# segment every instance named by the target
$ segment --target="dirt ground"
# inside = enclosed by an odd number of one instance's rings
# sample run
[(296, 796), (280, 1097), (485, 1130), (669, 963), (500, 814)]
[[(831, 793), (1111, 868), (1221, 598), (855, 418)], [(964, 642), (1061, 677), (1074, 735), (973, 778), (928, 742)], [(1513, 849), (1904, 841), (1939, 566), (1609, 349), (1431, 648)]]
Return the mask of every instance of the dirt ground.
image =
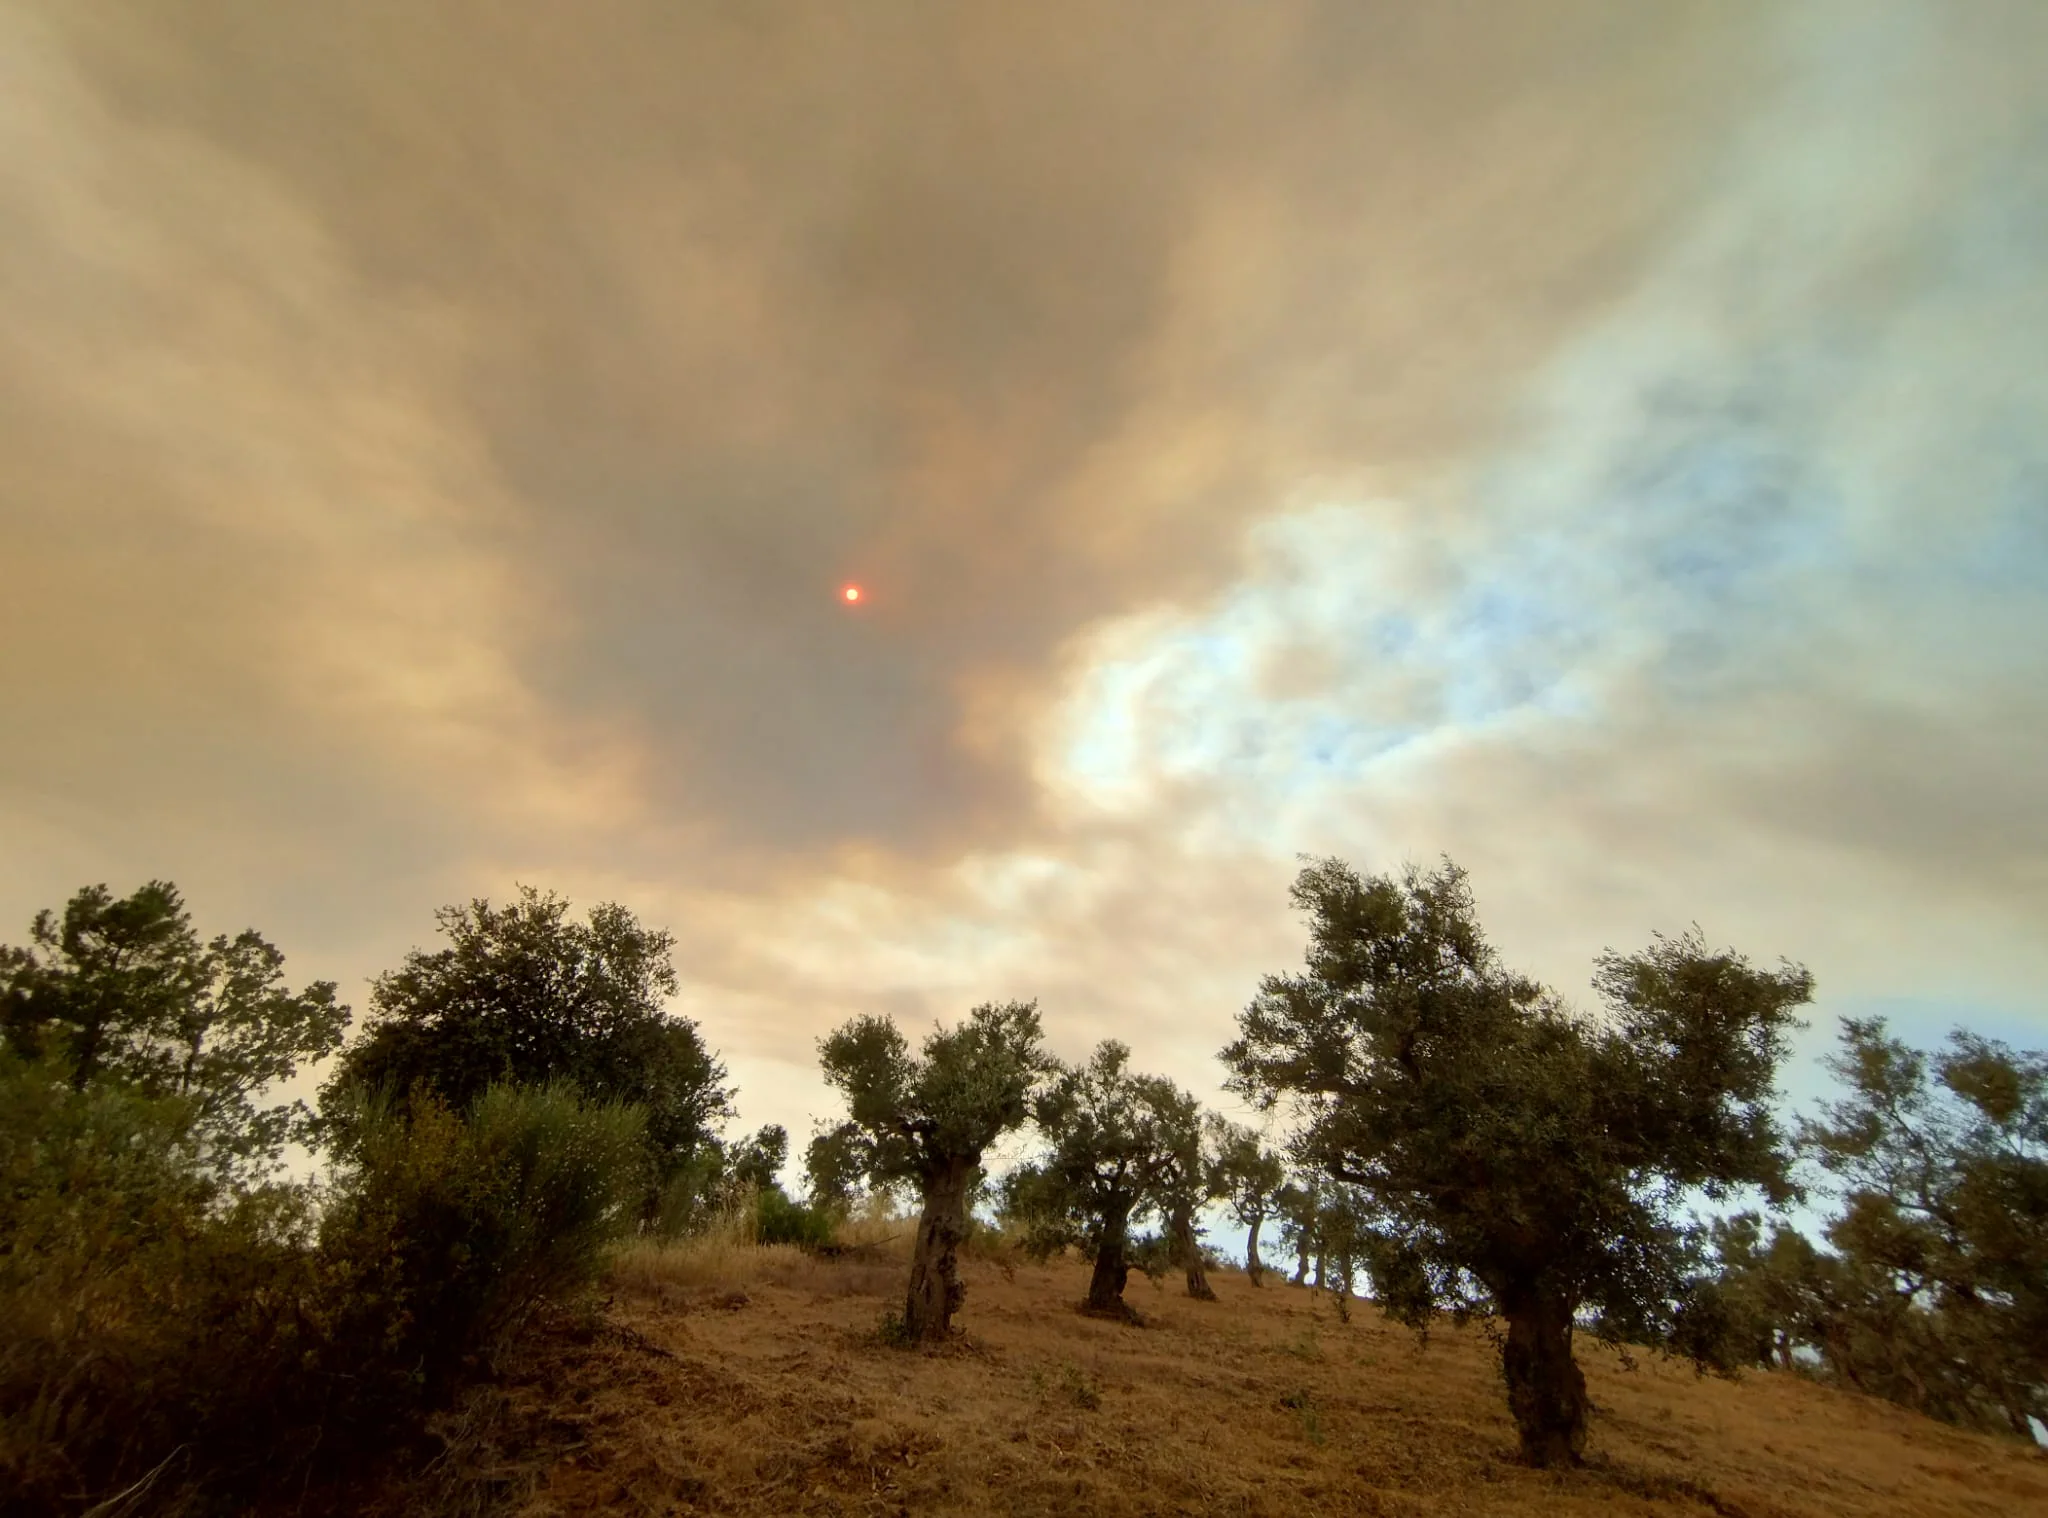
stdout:
[(644, 1253), (623, 1263), (606, 1310), (537, 1327), (439, 1432), (449, 1448), (428, 1474), (384, 1493), (386, 1510), (522, 1514), (857, 1514), (1152, 1515), (1451, 1514), (2048, 1515), (2048, 1460), (2018, 1443), (1963, 1432), (1783, 1373), (1703, 1380), (1684, 1365), (1645, 1359), (1629, 1370), (1600, 1348), (1580, 1348), (1596, 1410), (1587, 1466), (1542, 1473), (1519, 1465), (1490, 1345), (1479, 1330), (1442, 1330), (1423, 1343), (1361, 1303), (1341, 1322), (1328, 1295), (1224, 1272), (1213, 1304), (1135, 1279), (1128, 1297), (1146, 1319), (1134, 1328), (1078, 1316), (1083, 1267), (970, 1265), (961, 1340), (935, 1352), (891, 1348), (876, 1330), (902, 1283), (895, 1263), (827, 1262), (765, 1249), (714, 1263)]

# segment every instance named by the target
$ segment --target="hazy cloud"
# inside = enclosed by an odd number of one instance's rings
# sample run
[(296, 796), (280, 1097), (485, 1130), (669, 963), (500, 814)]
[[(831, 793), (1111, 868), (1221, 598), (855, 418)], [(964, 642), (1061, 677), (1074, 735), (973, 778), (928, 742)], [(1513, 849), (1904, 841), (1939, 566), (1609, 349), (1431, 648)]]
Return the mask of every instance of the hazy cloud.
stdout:
[(2048, 118), (2031, 67), (2048, 27), (2028, 5), (990, 6), (352, 5), (190, 4), (0, 6), (0, 475), (0, 829), (14, 919), (85, 879), (174, 875), (206, 912), (254, 919), (323, 972), (360, 978), (427, 933), (433, 903), (523, 879), (626, 900), (684, 935), (693, 1008), (775, 1116), (800, 1121), (815, 1033), (860, 1007), (924, 1018), (991, 996), (1039, 994), (1069, 1051), (1112, 1029), (1198, 1084), (1253, 978), (1299, 951), (1283, 898), (1295, 850), (1345, 852), (1371, 868), (1447, 850), (1469, 865), (1505, 945), (1571, 991), (1597, 947), (1697, 919), (1755, 953), (1810, 958), (1826, 988), (2012, 1005), (2042, 968), (2045, 719)]

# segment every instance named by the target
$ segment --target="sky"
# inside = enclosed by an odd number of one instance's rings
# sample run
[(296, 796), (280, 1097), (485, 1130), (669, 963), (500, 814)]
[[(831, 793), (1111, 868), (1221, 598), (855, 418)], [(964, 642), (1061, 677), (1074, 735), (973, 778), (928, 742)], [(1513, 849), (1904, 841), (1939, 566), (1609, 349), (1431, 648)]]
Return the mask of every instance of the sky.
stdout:
[(433, 941), (436, 906), (533, 884), (673, 930), (682, 996), (738, 1084), (741, 1126), (830, 1117), (815, 1041), (857, 1012), (925, 1028), (983, 1001), (1036, 998), (1063, 1056), (1110, 1036), (1228, 1111), (1215, 1058), (1262, 974), (1298, 967), (1305, 935), (1286, 898), (1301, 855), (1340, 855), (1367, 872), (1454, 858), (1503, 957), (1586, 1005), (1594, 956), (1691, 926), (1761, 963), (1804, 962), (1819, 984), (1785, 1087), (1810, 1104), (1839, 1016), (1880, 1014), (1923, 1045), (1961, 1024), (2033, 1049), (2048, 1035), (2048, 9), (2034, 0), (1178, 4), (380, 3), (288, 8), (256, 0), (0, 1), (0, 942), (82, 884), (175, 880), (205, 933), (255, 926), (361, 1010), (371, 977)]

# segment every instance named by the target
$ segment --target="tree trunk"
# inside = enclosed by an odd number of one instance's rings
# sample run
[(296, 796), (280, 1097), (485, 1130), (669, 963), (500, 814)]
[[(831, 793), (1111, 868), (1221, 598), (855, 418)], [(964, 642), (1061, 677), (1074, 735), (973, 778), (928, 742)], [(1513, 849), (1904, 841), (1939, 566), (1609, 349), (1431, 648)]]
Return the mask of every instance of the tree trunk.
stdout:
[(1776, 1347), (1779, 1366), (1782, 1370), (1789, 1371), (1793, 1370), (1795, 1365), (1793, 1350), (1793, 1342), (1790, 1333), (1780, 1329), (1777, 1335), (1777, 1343)]
[(1554, 1295), (1535, 1292), (1503, 1303), (1509, 1326), (1501, 1360), (1511, 1410), (1519, 1430), (1523, 1457), (1536, 1467), (1577, 1464), (1585, 1447), (1588, 1404), (1584, 1379), (1572, 1356), (1572, 1308)]
[(1325, 1288), (1327, 1276), (1327, 1252), (1319, 1247), (1314, 1256), (1314, 1288), (1319, 1291)]
[(905, 1337), (915, 1340), (943, 1340), (950, 1333), (951, 1319), (964, 1300), (965, 1290), (957, 1275), (957, 1250), (965, 1231), (967, 1194), (977, 1159), (954, 1155), (924, 1179), (923, 1209), (916, 1238), (903, 1320)]
[(1187, 1293), (1192, 1298), (1207, 1301), (1218, 1300), (1207, 1280), (1204, 1263), (1193, 1225), (1192, 1207), (1176, 1206), (1173, 1210), (1171, 1224), (1175, 1251), (1179, 1256), (1185, 1273)]
[(1306, 1282), (1310, 1266), (1310, 1243), (1305, 1233), (1298, 1243), (1297, 1267), (1293, 1277), (1293, 1284), (1300, 1286)]
[(1105, 1211), (1085, 1307), (1088, 1312), (1127, 1318), (1133, 1315), (1122, 1298), (1129, 1272), (1126, 1254), (1129, 1204), (1125, 1203)]
[(1258, 1252), (1258, 1245), (1260, 1228), (1263, 1218), (1255, 1215), (1250, 1222), (1247, 1240), (1246, 1263), (1246, 1273), (1253, 1286), (1261, 1286), (1264, 1267)]

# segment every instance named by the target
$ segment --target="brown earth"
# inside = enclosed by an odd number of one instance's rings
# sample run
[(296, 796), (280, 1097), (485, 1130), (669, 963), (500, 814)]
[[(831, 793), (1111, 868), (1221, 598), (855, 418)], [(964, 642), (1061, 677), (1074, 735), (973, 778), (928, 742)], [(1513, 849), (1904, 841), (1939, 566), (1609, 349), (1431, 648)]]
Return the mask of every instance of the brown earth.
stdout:
[(1785, 1373), (1703, 1380), (1685, 1365), (1643, 1358), (1630, 1370), (1610, 1351), (1580, 1346), (1596, 1411), (1587, 1466), (1547, 1473), (1519, 1465), (1491, 1346), (1479, 1329), (1436, 1331), (1425, 1344), (1360, 1303), (1342, 1323), (1330, 1297), (1272, 1279), (1260, 1290), (1234, 1271), (1211, 1277), (1220, 1300), (1205, 1304), (1137, 1278), (1128, 1296), (1146, 1320), (1136, 1328), (1078, 1316), (1084, 1267), (970, 1265), (961, 1340), (936, 1352), (891, 1348), (876, 1329), (903, 1285), (895, 1262), (826, 1261), (768, 1249), (629, 1254), (603, 1313), (537, 1326), (439, 1432), (449, 1447), (428, 1473), (382, 1491), (376, 1510), (515, 1514), (849, 1514), (1158, 1515), (1449, 1514), (2048, 1515), (2048, 1459), (2018, 1443), (1964, 1432)]

